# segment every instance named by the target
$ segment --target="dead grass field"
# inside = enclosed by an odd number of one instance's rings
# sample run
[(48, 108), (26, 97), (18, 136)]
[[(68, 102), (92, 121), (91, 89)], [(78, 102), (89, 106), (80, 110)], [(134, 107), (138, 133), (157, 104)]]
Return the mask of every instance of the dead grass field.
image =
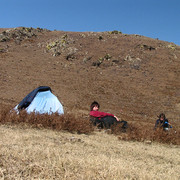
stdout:
[(165, 133), (161, 131), (155, 132), (151, 130), (147, 131), (143, 131), (146, 127), (141, 127), (130, 124), (129, 128), (126, 133), (118, 132), (119, 127), (106, 130), (93, 128), (86, 118), (80, 117), (73, 115), (58, 116), (57, 114), (49, 115), (38, 115), (32, 114), (28, 115), (25, 111), (18, 115), (5, 108), (0, 114), (0, 165), (0, 179), (7, 179), (74, 179), (109, 179), (107, 180), (116, 179), (179, 179), (180, 175), (179, 171), (180, 165), (180, 144), (179, 131), (174, 134), (170, 133)]
[(0, 125), (0, 175), (1, 179), (64, 179), (68, 180), (73, 179), (121, 179), (180, 179), (180, 147), (176, 145), (168, 145), (156, 143), (146, 144), (147, 143), (128, 141), (120, 141), (115, 135), (108, 134), (104, 131), (99, 132), (95, 132), (90, 135), (71, 133), (64, 131), (59, 132), (45, 129), (36, 129), (14, 126)]

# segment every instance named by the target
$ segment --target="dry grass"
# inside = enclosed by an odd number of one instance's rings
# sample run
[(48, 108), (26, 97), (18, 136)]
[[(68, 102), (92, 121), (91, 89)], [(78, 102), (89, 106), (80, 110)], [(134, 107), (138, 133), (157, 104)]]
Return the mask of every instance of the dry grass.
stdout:
[(94, 133), (90, 135), (80, 134), (75, 133), (73, 134), (66, 131), (55, 131), (46, 129), (22, 128), (19, 126), (0, 125), (0, 177), (2, 179), (64, 179), (68, 180), (91, 179), (169, 179), (179, 179), (180, 175), (179, 170), (180, 167), (179, 160), (180, 155), (179, 146), (171, 145), (164, 145), (155, 143), (149, 144), (138, 142), (119, 141), (114, 135), (108, 134), (103, 131)]
[[(72, 115), (60, 116), (56, 114), (50, 115), (38, 115), (32, 114), (28, 115), (26, 112), (22, 112), (18, 115), (14, 113), (9, 113), (9, 108), (4, 108), (0, 114), (0, 164), (0, 179), (47, 179), (103, 179), (179, 179), (180, 175), (179, 170), (180, 166), (179, 161), (180, 154), (179, 145), (171, 145), (178, 144), (177, 137), (172, 140), (172, 136), (163, 134), (159, 137), (159, 132), (152, 134), (146, 134), (150, 132), (143, 131), (142, 126), (136, 127), (131, 125), (126, 133), (120, 133), (117, 127), (112, 128), (110, 132), (114, 134), (108, 134), (106, 130), (95, 131), (85, 118), (81, 117), (76, 117)], [(166, 142), (170, 144), (159, 144), (152, 141)]]

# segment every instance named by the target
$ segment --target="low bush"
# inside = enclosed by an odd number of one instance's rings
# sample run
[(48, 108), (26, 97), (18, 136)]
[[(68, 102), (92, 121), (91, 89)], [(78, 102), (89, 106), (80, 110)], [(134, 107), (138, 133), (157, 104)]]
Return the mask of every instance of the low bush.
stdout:
[(116, 134), (117, 135), (119, 139), (125, 140), (145, 142), (151, 143), (152, 142), (157, 142), (169, 144), (173, 144), (180, 145), (180, 131), (177, 127), (177, 129), (171, 129), (168, 131), (164, 131), (163, 129), (159, 129), (155, 130), (153, 128), (149, 128), (149, 126), (142, 124), (132, 124), (130, 123), (126, 133), (122, 133), (120, 130), (120, 127), (117, 126), (112, 128), (112, 134)]
[(24, 124), (32, 126), (34, 128), (49, 128), (55, 130), (66, 130), (73, 133), (76, 132), (81, 134), (82, 133), (87, 134), (85, 133), (89, 133), (93, 131), (93, 128), (88, 120), (81, 117), (76, 117), (72, 114), (62, 115), (60, 115), (56, 113), (50, 115), (46, 114), (38, 114), (32, 113), (28, 114), (25, 110), (20, 112), (18, 115), (16, 112), (9, 111), (11, 110), (8, 108), (4, 108), (0, 113), (0, 123), (3, 124), (10, 124), (8, 123), (15, 124)]
[[(78, 117), (72, 114), (60, 115), (56, 113), (55, 113), (51, 115), (45, 114), (39, 114), (31, 113), (29, 114), (25, 111), (21, 111), (18, 115), (16, 112), (12, 112), (9, 107), (5, 108), (0, 111), (0, 124), (21, 124), (23, 129), (23, 125), (28, 125), (34, 128), (47, 128), (60, 131), (61, 130), (65, 130), (72, 133), (86, 134), (90, 133), (94, 131), (94, 128), (88, 119), (80, 116)], [(179, 128), (175, 129), (173, 128), (169, 131), (164, 131), (160, 129), (154, 130), (153, 128), (149, 128), (149, 126), (148, 125), (139, 123), (139, 124), (128, 123), (128, 127), (126, 131), (122, 131), (122, 130), (121, 126), (112, 126), (111, 129), (111, 134), (117, 135), (119, 139), (128, 141), (153, 142), (157, 142), (169, 144), (173, 144), (180, 145), (180, 130)]]

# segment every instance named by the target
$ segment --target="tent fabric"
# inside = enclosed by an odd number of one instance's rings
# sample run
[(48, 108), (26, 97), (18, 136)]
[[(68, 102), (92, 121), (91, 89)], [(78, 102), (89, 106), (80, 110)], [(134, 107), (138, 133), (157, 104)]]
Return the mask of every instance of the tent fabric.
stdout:
[(46, 113), (51, 114), (53, 113), (64, 114), (63, 106), (62, 105), (56, 96), (52, 93), (50, 88), (47, 86), (40, 86), (40, 87), (34, 90), (25, 97), (15, 108), (16, 112), (18, 110), (24, 109), (28, 112), (27, 113), (35, 112), (36, 113), (42, 114)]
[(18, 108), (18, 109), (22, 110), (20, 109), (24, 109), (28, 107), (33, 100), (37, 93), (40, 92), (46, 91), (50, 90), (51, 92), (51, 88), (47, 86), (41, 86), (35, 89), (31, 92), (19, 103)]
[(28, 113), (33, 112), (37, 112), (41, 114), (46, 113), (50, 114), (54, 112), (56, 112), (60, 114), (64, 114), (63, 108), (61, 104), (55, 95), (53, 94), (49, 91), (44, 91), (46, 92), (38, 92), (36, 96), (31, 103), (26, 109), (26, 110)]

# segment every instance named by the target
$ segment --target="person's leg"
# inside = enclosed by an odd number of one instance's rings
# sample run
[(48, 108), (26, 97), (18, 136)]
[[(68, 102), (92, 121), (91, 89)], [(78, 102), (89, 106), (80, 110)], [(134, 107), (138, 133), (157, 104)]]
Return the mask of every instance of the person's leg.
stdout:
[(111, 116), (106, 116), (102, 118), (101, 119), (101, 120), (105, 128), (110, 128), (111, 126), (112, 125), (116, 123), (117, 121), (115, 117)]
[(163, 130), (168, 131), (169, 130), (169, 126), (168, 122), (164, 122), (163, 125)]
[(127, 121), (125, 121), (123, 120), (118, 122), (123, 123), (122, 127), (123, 129), (127, 129), (128, 126)]
[(101, 121), (104, 127), (106, 128), (110, 128), (112, 125), (117, 124), (122, 124), (122, 129), (125, 130), (126, 130), (128, 126), (127, 121), (121, 120), (123, 121), (117, 121), (115, 117), (111, 116), (107, 116), (102, 118), (101, 117)]
[(96, 125), (96, 118), (94, 117), (90, 117), (90, 121), (95, 127)]
[(100, 118), (99, 120), (97, 117), (90, 117), (90, 120), (94, 126), (97, 126), (99, 128), (103, 128), (103, 124)]

